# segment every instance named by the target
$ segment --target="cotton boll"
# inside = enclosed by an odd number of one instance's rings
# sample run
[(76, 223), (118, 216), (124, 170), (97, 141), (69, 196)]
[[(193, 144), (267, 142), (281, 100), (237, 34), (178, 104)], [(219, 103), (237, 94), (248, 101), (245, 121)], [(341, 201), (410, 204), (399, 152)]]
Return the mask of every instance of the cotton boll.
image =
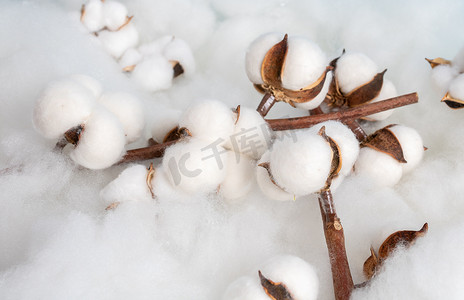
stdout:
[(452, 62), (452, 66), (456, 68), (458, 73), (463, 73), (464, 71), (464, 47), (460, 49), (460, 50), (453, 59)]
[(388, 128), (389, 130), (394, 133), (399, 142), (400, 142), (404, 157), (407, 163), (401, 164), (405, 173), (409, 172), (413, 169), (419, 164), (423, 157), (424, 151), (424, 147), (422, 139), (418, 132), (414, 129), (406, 126), (400, 125), (396, 125)]
[(92, 1), (88, 1), (85, 5), (85, 12), (81, 19), (81, 21), (90, 32), (96, 32), (100, 30), (105, 26), (103, 21), (102, 10), (103, 3), (99, 0), (90, 0)]
[(34, 107), (33, 116), (33, 122), (36, 129), (45, 137), (54, 139), (58, 138), (68, 130), (85, 122), (90, 115), (95, 104), (95, 99), (90, 90), (86, 89), (80, 84), (74, 80), (67, 79), (53, 82), (48, 85), (38, 98)]
[(163, 51), (168, 44), (172, 42), (172, 41), (175, 37), (171, 35), (166, 35), (151, 42), (140, 45), (138, 49), (142, 55), (146, 56), (162, 54)]
[(340, 149), (342, 160), (342, 166), (339, 173), (347, 177), (351, 172), (354, 164), (358, 157), (359, 153), (359, 142), (356, 137), (351, 130), (347, 126), (340, 122), (336, 121), (325, 121), (327, 122), (320, 123), (310, 128), (308, 131), (316, 135), (324, 125), (326, 135), (332, 138), (336, 142)]
[(265, 292), (262, 286), (259, 281), (257, 273), (255, 277), (245, 276), (241, 277), (230, 284), (224, 294), (221, 300), (270, 300), (269, 296)]
[[(390, 80), (384, 79), (383, 84), (381, 90), (379, 94), (371, 103), (373, 103), (377, 102), (398, 96), (397, 90), (396, 89), (394, 85)], [(366, 119), (375, 121), (379, 121), (387, 119), (392, 114), (394, 110), (390, 109), (385, 111), (373, 114), (366, 117)]]
[(327, 59), (325, 54), (316, 43), (302, 37), (290, 37), (288, 40), (288, 48), (283, 70), (281, 77), (283, 87), (292, 90), (298, 90), (307, 86), (317, 81), (317, 80), (325, 71), (327, 64)]
[(295, 195), (289, 193), (277, 186), (273, 183), (269, 175), (269, 172), (263, 167), (259, 166), (259, 164), (269, 162), (270, 160), (270, 151), (264, 153), (262, 157), (258, 162), (258, 164), (256, 167), (256, 179), (259, 186), (264, 195), (271, 199), (281, 201), (288, 201), (295, 200)]
[(142, 54), (136, 49), (134, 48), (130, 48), (126, 50), (122, 56), (119, 61), (119, 65), (123, 68), (130, 66), (132, 66), (138, 64), (143, 58)]
[(127, 20), (128, 11), (126, 7), (120, 2), (104, 0), (102, 7), (102, 12), (103, 22), (106, 27), (110, 30), (115, 31), (119, 29)]
[(464, 100), (464, 74), (461, 74), (451, 81), (450, 85), (448, 90), (451, 97), (456, 99), (463, 100)]
[(345, 178), (345, 176), (341, 174), (340, 174), (332, 180), (330, 188), (331, 191), (334, 192), (338, 189), (343, 182)]
[(357, 160), (355, 164), (355, 170), (356, 174), (366, 176), (373, 180), (378, 186), (393, 186), (400, 180), (403, 170), (402, 164), (389, 155), (373, 149), (366, 147), (361, 149)]
[(97, 100), (101, 104), (116, 116), (123, 126), (127, 144), (136, 141), (141, 135), (145, 125), (144, 114), (144, 109), (139, 99), (128, 93), (120, 92), (114, 92), (110, 93), (105, 93)]
[(227, 170), (225, 178), (223, 182), (221, 182), (219, 192), (225, 199), (230, 201), (235, 200), (244, 196), (250, 191), (254, 184), (254, 175), (255, 161), (254, 161), (246, 156), (240, 154), (232, 151), (227, 151), (227, 155), (225, 159), (227, 160)]
[(150, 191), (146, 182), (147, 174), (147, 169), (145, 166), (137, 164), (129, 167), (122, 171), (117, 178), (112, 181), (101, 190), (100, 197), (109, 204), (117, 202), (138, 201), (142, 201), (151, 200), (152, 198)]
[(264, 118), (255, 110), (247, 107), (240, 107), (240, 111), (237, 122), (235, 126), (233, 135), (231, 135), (230, 140), (226, 146), (234, 151), (239, 152), (254, 159), (259, 159), (268, 148), (271, 143), (271, 136), (272, 132)]
[(232, 110), (223, 103), (215, 100), (207, 100), (192, 105), (184, 112), (179, 121), (179, 127), (184, 127), (188, 129), (194, 138), (195, 137), (200, 138), (210, 143), (218, 143), (218, 145), (223, 145), (227, 142), (234, 131), (236, 118), (236, 114), (232, 112)]
[(74, 80), (81, 84), (84, 87), (90, 90), (95, 98), (96, 98), (100, 97), (103, 88), (102, 87), (101, 83), (97, 80), (89, 76), (81, 74), (75, 74), (70, 77), (70, 79)]
[(176, 110), (166, 110), (162, 115), (158, 116), (156, 120), (153, 124), (151, 130), (151, 135), (153, 139), (159, 143), (162, 143), (164, 139), (169, 131), (178, 126), (180, 117), (183, 112)]
[[(227, 160), (224, 159), (226, 155), (222, 155), (226, 150), (222, 147), (216, 145), (212, 148), (209, 143), (199, 139), (192, 138), (187, 141), (178, 143), (166, 149), (162, 163), (162, 167), (172, 185), (177, 188), (187, 193), (194, 194), (200, 192), (211, 192), (217, 189), (219, 184), (224, 181), (227, 170)], [(213, 153), (216, 149), (217, 153)]]
[(310, 101), (302, 103), (295, 103), (295, 106), (300, 109), (309, 110), (316, 108), (323, 102), (326, 96), (330, 86), (332, 80), (332, 76), (333, 76), (332, 72), (327, 72), (325, 81), (322, 89), (320, 93)]
[(340, 88), (342, 92), (346, 94), (350, 92), (356, 88), (372, 80), (377, 73), (377, 65), (368, 57), (364, 54), (360, 53), (347, 53), (338, 58), (337, 65), (335, 71), (335, 75), (338, 82)]
[(127, 49), (136, 46), (139, 37), (138, 32), (133, 24), (129, 23), (118, 31), (110, 31), (106, 30), (99, 32), (98, 36), (104, 47), (107, 52), (114, 57), (117, 58), (121, 57)]
[(195, 70), (195, 60), (192, 51), (190, 47), (184, 40), (177, 38), (173, 37), (171, 41), (165, 47), (163, 51), (163, 55), (170, 61), (178, 61), (184, 70), (184, 74), (191, 75)]
[(437, 87), (441, 89), (446, 91), (447, 90), (450, 83), (455, 77), (459, 75), (459, 73), (457, 69), (456, 68), (449, 65), (441, 65), (434, 67), (431, 72), (433, 82), (434, 82)]
[(153, 92), (170, 88), (172, 84), (173, 74), (173, 68), (171, 64), (164, 57), (160, 56), (150, 56), (149, 58), (144, 60), (137, 64), (131, 75), (133, 80), (140, 86), (148, 91)]
[(262, 35), (253, 41), (250, 45), (246, 53), (245, 63), (246, 65), (246, 72), (248, 77), (250, 81), (256, 84), (263, 84), (263, 80), (261, 76), (261, 68), (263, 60), (266, 54), (273, 46), (281, 41), (284, 37), (284, 35), (280, 33), (269, 33)]
[(305, 131), (301, 131), (297, 133), (297, 140), (295, 143), (293, 139), (285, 138), (281, 140), (276, 140), (271, 151), (270, 164), (271, 172), (277, 184), (285, 190), (298, 196), (307, 195), (318, 191), (324, 187), (331, 168), (332, 156), (332, 151), (329, 144), (321, 136)]
[(78, 143), (75, 149), (70, 152), (70, 157), (78, 164), (90, 169), (101, 169), (109, 167), (121, 159), (124, 152), (125, 137), (122, 125), (114, 115), (103, 108), (96, 108), (89, 117), (82, 132)]
[(298, 300), (313, 300), (317, 299), (319, 286), (319, 281), (316, 273), (313, 267), (301, 258), (289, 255), (283, 255), (272, 258), (268, 261), (261, 270), (263, 276), (274, 282), (279, 282), (283, 283), (291, 294), (293, 299)]

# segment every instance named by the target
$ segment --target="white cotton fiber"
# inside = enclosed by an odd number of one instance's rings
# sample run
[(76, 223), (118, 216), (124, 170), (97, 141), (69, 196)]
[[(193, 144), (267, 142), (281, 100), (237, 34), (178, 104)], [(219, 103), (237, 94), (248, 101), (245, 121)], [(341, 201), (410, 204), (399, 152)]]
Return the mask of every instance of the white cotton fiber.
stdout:
[(85, 10), (84, 14), (81, 19), (82, 22), (85, 26), (90, 32), (96, 32), (100, 30), (105, 26), (103, 21), (102, 10), (102, 1), (100, 0), (91, 0), (86, 3), (85, 4)]
[(317, 44), (308, 39), (301, 37), (290, 37), (288, 40), (288, 49), (281, 78), (283, 87), (292, 90), (298, 90), (314, 83), (324, 72), (328, 62), (325, 54)]
[(464, 74), (461, 74), (451, 81), (448, 91), (449, 91), (449, 95), (453, 98), (464, 101)]
[(279, 282), (283, 283), (291, 294), (293, 299), (298, 300), (313, 300), (317, 299), (319, 287), (319, 281), (314, 267), (312, 266), (302, 259), (298, 257), (290, 255), (282, 255), (280, 256), (274, 257), (267, 261), (261, 269), (260, 269), (263, 276), (274, 282)]
[(290, 193), (300, 196), (306, 195), (317, 192), (324, 187), (331, 167), (332, 155), (332, 151), (328, 143), (319, 135), (306, 131), (300, 131), (296, 133), (297, 138), (296, 143), (293, 139), (287, 138), (275, 141), (271, 150), (270, 165), (271, 171), (276, 183)]
[(182, 142), (180, 142), (168, 148), (165, 153), (163, 158), (162, 167), (172, 185), (177, 188), (187, 193), (193, 194), (198, 193), (208, 193), (217, 190), (218, 186), (225, 178), (227, 170), (226, 150), (220, 146), (214, 145), (199, 139), (192, 138)]
[(329, 71), (331, 72), (327, 72), (325, 81), (322, 89), (320, 93), (310, 101), (303, 103), (295, 103), (295, 106), (300, 109), (309, 110), (316, 108), (323, 102), (326, 96), (330, 86), (332, 80), (333, 74), (333, 72)]
[(342, 159), (342, 166), (339, 173), (347, 177), (351, 172), (354, 164), (358, 157), (359, 151), (359, 143), (356, 137), (353, 133), (349, 127), (338, 121), (325, 121), (327, 122), (320, 123), (310, 128), (308, 131), (316, 135), (323, 126), (325, 127), (325, 133), (330, 137), (337, 143), (341, 153)]
[(145, 124), (144, 108), (140, 100), (131, 94), (123, 92), (106, 92), (97, 100), (101, 104), (117, 117), (123, 126), (127, 143), (133, 142), (140, 138), (144, 128)]
[(464, 47), (462, 47), (453, 59), (452, 61), (452, 65), (455, 69), (456, 67), (457, 72), (462, 73), (464, 72)]
[(369, 57), (362, 53), (345, 53), (338, 59), (335, 71), (335, 75), (342, 93), (346, 94), (372, 80), (377, 73), (377, 66)]
[(173, 68), (169, 61), (160, 55), (153, 55), (143, 60), (137, 64), (130, 77), (141, 87), (148, 91), (153, 92), (170, 88), (172, 84), (173, 74)]
[(149, 189), (146, 181), (148, 172), (146, 167), (142, 165), (136, 164), (127, 168), (119, 174), (117, 178), (112, 181), (101, 190), (100, 197), (109, 204), (117, 202), (138, 201), (152, 200), (152, 196)]
[(345, 179), (346, 177), (344, 175), (340, 174), (334, 178), (331, 183), (330, 188), (331, 191), (334, 192), (339, 188)]
[(459, 73), (457, 69), (454, 67), (449, 65), (443, 64), (445, 65), (439, 65), (435, 67), (431, 70), (431, 74), (433, 82), (435, 83), (437, 87), (445, 91), (447, 90), (450, 83)]
[(251, 43), (246, 53), (245, 63), (247, 75), (250, 81), (256, 84), (263, 84), (263, 80), (261, 76), (261, 68), (263, 60), (266, 54), (274, 45), (278, 43), (284, 38), (284, 34), (280, 33), (267, 33), (260, 36)]
[(239, 278), (231, 283), (226, 290), (221, 300), (269, 300), (271, 299), (265, 292), (261, 284), (260, 283), (258, 273), (253, 276), (244, 276)]
[(130, 66), (132, 66), (138, 64), (143, 58), (142, 54), (136, 49), (134, 48), (128, 48), (124, 53), (119, 60), (119, 65), (123, 68)]
[(184, 70), (184, 74), (189, 75), (193, 74), (195, 70), (195, 60), (191, 49), (187, 42), (181, 39), (173, 37), (171, 41), (166, 45), (162, 52), (165, 57), (170, 61), (178, 61)]
[(135, 46), (138, 42), (139, 35), (137, 30), (133, 24), (129, 23), (118, 31), (110, 31), (106, 30), (99, 32), (98, 37), (106, 51), (115, 58), (117, 59), (123, 55), (126, 50)]
[(124, 153), (125, 137), (122, 125), (114, 115), (105, 109), (99, 107), (94, 110), (86, 122), (83, 130), (80, 136), (80, 140), (75, 149), (70, 152), (70, 157), (78, 164), (90, 169), (101, 169), (109, 167), (119, 161)]
[(104, 0), (102, 7), (102, 15), (104, 24), (109, 30), (114, 31), (118, 30), (127, 20), (128, 12), (127, 8), (123, 4), (119, 2), (108, 0)]
[(270, 178), (268, 170), (258, 164), (269, 162), (271, 155), (269, 151), (264, 153), (262, 157), (258, 162), (256, 168), (256, 179), (259, 186), (264, 195), (269, 198), (273, 200), (284, 201), (291, 201), (295, 200), (295, 195), (287, 192), (282, 189), (272, 182), (271, 178)]
[(252, 158), (253, 159), (259, 159), (265, 151), (267, 151), (271, 143), (272, 132), (268, 124), (260, 114), (254, 109), (241, 106), (238, 120), (235, 125), (234, 132), (230, 137), (226, 147), (234, 151), (239, 152)]
[(157, 116), (156, 120), (152, 120), (151, 131), (151, 135), (153, 139), (159, 143), (162, 143), (167, 134), (174, 128), (178, 126), (180, 117), (182, 112), (178, 110), (167, 110), (159, 116)]
[(225, 178), (220, 184), (219, 193), (228, 201), (232, 201), (240, 198), (246, 195), (256, 183), (254, 177), (255, 173), (254, 170), (256, 162), (248, 157), (232, 151), (227, 151), (227, 154), (223, 156), (227, 161), (227, 170)]
[[(397, 91), (394, 85), (390, 80), (386, 79), (384, 79), (383, 84), (381, 90), (379, 94), (371, 103), (373, 103), (391, 98), (399, 96), (398, 95)], [(387, 119), (392, 114), (394, 110), (390, 109), (391, 110), (388, 110), (373, 114), (366, 117), (366, 119), (375, 121), (379, 121)]]
[(217, 143), (220, 145), (224, 145), (230, 138), (234, 131), (236, 118), (236, 115), (228, 106), (221, 102), (216, 100), (205, 100), (190, 106), (182, 115), (179, 122), (179, 127), (185, 127), (190, 131), (193, 137), (200, 138), (210, 143)]
[(68, 79), (50, 82), (36, 101), (33, 112), (33, 122), (35, 127), (44, 137), (56, 139), (62, 135), (68, 130), (85, 122), (90, 115), (95, 104), (95, 99), (90, 90), (86, 89), (80, 84), (74, 80)]
[(414, 129), (406, 126), (400, 125), (396, 125), (388, 128), (389, 130), (394, 133), (401, 145), (404, 157), (407, 162), (402, 164), (404, 174), (405, 173), (409, 172), (413, 169), (420, 163), (423, 157), (424, 153), (424, 147), (422, 139), (418, 132)]
[(138, 50), (145, 56), (149, 56), (155, 54), (162, 54), (162, 53), (165, 48), (175, 37), (171, 35), (166, 35), (159, 38), (157, 39), (148, 43), (145, 43), (139, 46)]
[(361, 149), (357, 160), (355, 164), (355, 173), (370, 178), (376, 185), (389, 187), (394, 185), (399, 182), (400, 178), (402, 177), (403, 169), (402, 164), (389, 155), (371, 148), (366, 147)]
[(103, 89), (101, 84), (99, 81), (92, 77), (86, 75), (80, 74), (75, 74), (70, 76), (70, 79), (74, 80), (81, 84), (84, 87), (91, 91), (91, 92), (96, 99), (101, 95)]

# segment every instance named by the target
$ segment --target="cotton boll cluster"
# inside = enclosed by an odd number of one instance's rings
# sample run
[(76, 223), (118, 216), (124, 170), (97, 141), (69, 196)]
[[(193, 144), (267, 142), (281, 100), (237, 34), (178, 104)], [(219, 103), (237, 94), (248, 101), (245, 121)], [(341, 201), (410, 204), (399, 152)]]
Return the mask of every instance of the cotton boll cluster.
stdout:
[(123, 156), (125, 144), (137, 140), (140, 136), (144, 127), (144, 118), (142, 105), (138, 99), (126, 93), (104, 93), (101, 85), (97, 80), (85, 75), (74, 75), (69, 78), (52, 82), (46, 87), (37, 100), (33, 114), (33, 122), (35, 127), (44, 137), (52, 139), (65, 138), (67, 142), (76, 145), (70, 152), (70, 157), (77, 163), (87, 168), (94, 169), (107, 168), (119, 160)]
[[(289, 255), (280, 255), (269, 260), (259, 269), (261, 276), (274, 283), (279, 283), (285, 286), (286, 291), (291, 295), (292, 299), (299, 300), (313, 300), (317, 299), (319, 287), (319, 281), (316, 273), (313, 267), (305, 261), (298, 257)], [(251, 276), (245, 276), (238, 279), (229, 285), (223, 296), (222, 300), (237, 300), (241, 299), (252, 300), (257, 300), (261, 299), (266, 300), (272, 298), (267, 294), (273, 291), (266, 292), (265, 288), (261, 283), (258, 274)]]
[(464, 72), (464, 46), (456, 55), (451, 61), (443, 58), (436, 58), (432, 60), (430, 59), (426, 59), (430, 64), (432, 68), (432, 73), (431, 71), (433, 81), (439, 89), (446, 91), (454, 79)]

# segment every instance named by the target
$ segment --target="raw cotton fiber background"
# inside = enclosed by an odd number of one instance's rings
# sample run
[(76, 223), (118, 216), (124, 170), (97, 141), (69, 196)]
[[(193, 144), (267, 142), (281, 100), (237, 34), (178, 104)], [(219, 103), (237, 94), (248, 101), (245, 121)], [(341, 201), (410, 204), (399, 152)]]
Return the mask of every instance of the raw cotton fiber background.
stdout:
[[(464, 260), (462, 253), (464, 242), (464, 158), (464, 110), (452, 110), (439, 101), (446, 91), (435, 87), (426, 57), (453, 58), (464, 44), (463, 1), (408, 1), (234, 0), (124, 0), (144, 43), (168, 33), (187, 41), (194, 51), (197, 71), (188, 78), (178, 77), (168, 91), (152, 93), (143, 92), (121, 71), (117, 63), (79, 23), (79, 13), (82, 2), (78, 0), (44, 0), (36, 1), (2, 0), (0, 4), (0, 218), (0, 299), (220, 299), (229, 284), (242, 275), (256, 275), (261, 264), (276, 255), (285, 254), (297, 255), (315, 267), (320, 282), (318, 299), (333, 299), (332, 279), (316, 195), (278, 203), (265, 198), (256, 185), (246, 197), (237, 203), (226, 203), (216, 195), (187, 196), (169, 191), (162, 192), (157, 201), (124, 203), (110, 213), (105, 211), (106, 204), (100, 197), (100, 191), (128, 166), (116, 166), (103, 170), (93, 171), (77, 166), (66, 156), (52, 153), (55, 141), (44, 139), (32, 127), (32, 112), (35, 99), (48, 82), (78, 73), (89, 75), (101, 81), (106, 91), (127, 91), (143, 100), (148, 122), (158, 122), (168, 109), (184, 110), (194, 100), (217, 99), (232, 107), (240, 105), (256, 107), (261, 98), (248, 80), (244, 67), (246, 48), (260, 34), (273, 31), (305, 36), (317, 42), (329, 58), (337, 57), (344, 48), (365, 53), (382, 68), (388, 68), (386, 75), (396, 86), (400, 94), (418, 91), (420, 99), (419, 104), (398, 109), (388, 121), (375, 124), (376, 129), (393, 122), (417, 128), (428, 149), (420, 165), (392, 188), (377, 187), (367, 178), (352, 176), (346, 179), (334, 195), (338, 212), (345, 229), (347, 252), (355, 283), (363, 282), (362, 266), (372, 244), (376, 248), (392, 231), (418, 228), (428, 221), (430, 231), (411, 248), (397, 250), (369, 286), (354, 292), (352, 299), (461, 299), (464, 292)], [(305, 115), (305, 111), (298, 111), (283, 103), (277, 103), (268, 117)]]

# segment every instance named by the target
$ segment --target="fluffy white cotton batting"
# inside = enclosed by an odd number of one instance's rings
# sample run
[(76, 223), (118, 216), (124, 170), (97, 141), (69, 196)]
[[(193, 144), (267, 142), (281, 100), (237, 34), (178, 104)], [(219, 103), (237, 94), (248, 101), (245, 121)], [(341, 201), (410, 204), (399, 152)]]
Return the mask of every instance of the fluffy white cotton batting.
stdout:
[(358, 158), (355, 164), (355, 174), (369, 177), (376, 185), (389, 187), (395, 185), (399, 181), (402, 176), (403, 170), (402, 164), (391, 156), (382, 152), (364, 146), (360, 151)]
[(250, 81), (256, 84), (263, 84), (263, 80), (261, 76), (261, 68), (263, 60), (266, 54), (274, 45), (278, 43), (284, 38), (284, 34), (280, 33), (267, 33), (260, 36), (253, 41), (250, 45), (246, 53), (245, 61), (246, 73)]
[(322, 89), (320, 93), (310, 101), (303, 103), (295, 103), (295, 106), (300, 109), (309, 110), (316, 108), (323, 102), (326, 96), (330, 86), (332, 80), (333, 74), (333, 72), (328, 72)]
[(181, 39), (172, 36), (171, 41), (167, 43), (163, 50), (162, 54), (170, 61), (176, 61), (180, 63), (184, 70), (184, 74), (188, 76), (194, 73), (195, 69), (195, 61), (193, 53), (190, 47), (187, 42)]
[(140, 100), (131, 94), (123, 92), (106, 92), (98, 100), (98, 102), (115, 115), (123, 126), (127, 144), (136, 141), (142, 134), (145, 124), (144, 108)]
[(101, 169), (109, 167), (119, 161), (124, 153), (125, 137), (122, 125), (114, 115), (102, 107), (97, 107), (89, 117), (85, 124), (78, 143), (76, 147), (70, 153), (70, 157), (78, 164), (90, 169)]
[(308, 131), (316, 135), (324, 125), (326, 134), (330, 137), (337, 143), (339, 147), (341, 152), (342, 162), (342, 166), (339, 173), (347, 177), (351, 172), (354, 164), (358, 157), (359, 153), (359, 143), (356, 137), (353, 133), (347, 126), (342, 123), (338, 121), (325, 121), (327, 122), (320, 123), (310, 128)]
[(153, 139), (159, 143), (162, 143), (167, 134), (174, 128), (178, 126), (180, 117), (182, 112), (178, 110), (165, 110), (164, 113), (158, 116), (151, 126), (151, 135)]
[(94, 97), (97, 99), (102, 93), (103, 88), (100, 82), (94, 78), (83, 74), (75, 74), (70, 76), (70, 79), (74, 80), (81, 84), (84, 87), (90, 90)]
[(122, 56), (127, 49), (134, 47), (138, 43), (139, 35), (137, 30), (133, 24), (129, 23), (118, 31), (111, 31), (105, 30), (98, 33), (98, 37), (106, 51), (116, 59)]
[(342, 92), (346, 94), (350, 92), (356, 88), (372, 80), (377, 73), (377, 66), (369, 57), (362, 53), (352, 52), (354, 53), (345, 53), (338, 59), (335, 71), (335, 75), (338, 82), (340, 88)]
[(455, 77), (459, 75), (458, 69), (449, 65), (439, 65), (432, 69), (431, 73), (432, 79), (434, 83), (438, 88), (442, 90), (447, 91), (448, 87), (450, 83)]
[(293, 299), (298, 300), (313, 300), (317, 299), (319, 287), (319, 281), (315, 270), (309, 263), (298, 257), (290, 255), (283, 255), (274, 257), (267, 261), (260, 270), (261, 270), (263, 276), (274, 282), (279, 282), (283, 283), (291, 294)]
[(33, 122), (36, 129), (46, 138), (58, 138), (68, 130), (85, 122), (90, 115), (96, 103), (95, 98), (90, 91), (74, 80), (70, 79), (65, 79), (52, 82), (44, 89), (36, 101), (33, 112)]
[(404, 157), (407, 163), (402, 163), (403, 171), (405, 173), (409, 172), (417, 166), (421, 161), (423, 157), (424, 153), (424, 148), (423, 141), (421, 137), (418, 132), (414, 129), (406, 126), (400, 125), (396, 125), (389, 128), (389, 130), (393, 132), (397, 138), (401, 145)]
[(253, 276), (244, 276), (239, 278), (231, 283), (226, 290), (221, 300), (269, 300), (270, 298), (265, 292), (259, 280), (258, 272)]
[(464, 100), (464, 74), (461, 74), (451, 81), (448, 90), (451, 97), (456, 99), (463, 100)]
[(143, 58), (142, 54), (136, 49), (134, 48), (128, 48), (124, 53), (119, 60), (119, 65), (123, 68), (130, 66), (132, 66), (138, 64)]
[(127, 168), (119, 174), (117, 178), (112, 181), (101, 190), (100, 197), (109, 204), (117, 202), (140, 201), (152, 200), (152, 197), (146, 181), (148, 169), (142, 165), (136, 164)]
[(283, 201), (291, 201), (295, 200), (295, 195), (287, 192), (273, 183), (270, 177), (269, 173), (267, 169), (258, 165), (263, 163), (270, 162), (270, 151), (264, 153), (260, 160), (258, 162), (256, 168), (256, 179), (259, 186), (264, 195), (269, 198), (274, 200)]
[(233, 201), (246, 195), (251, 190), (255, 183), (254, 175), (255, 175), (254, 169), (256, 164), (256, 162), (248, 157), (239, 153), (231, 151), (227, 151), (227, 154), (223, 156), (227, 161), (227, 170), (225, 178), (220, 184), (219, 193), (228, 201)]
[(91, 0), (85, 3), (85, 8), (84, 13), (81, 18), (81, 21), (86, 28), (91, 32), (95, 32), (101, 30), (105, 26), (103, 21), (102, 12), (102, 8), (103, 4), (101, 0)]
[(210, 143), (216, 143), (222, 146), (228, 141), (234, 132), (236, 117), (236, 115), (228, 106), (221, 102), (216, 100), (205, 100), (190, 106), (182, 115), (179, 121), (179, 127), (186, 127), (191, 133), (193, 137), (200, 138)]
[[(391, 98), (398, 96), (398, 94), (396, 89), (394, 85), (390, 80), (386, 79), (384, 79), (383, 84), (381, 90), (379, 94), (371, 103), (373, 103)], [(366, 117), (367, 120), (379, 121), (387, 119), (392, 114), (394, 110), (390, 109), (385, 111), (373, 114)]]
[(254, 109), (241, 106), (237, 121), (235, 125), (234, 132), (230, 137), (229, 141), (225, 144), (227, 148), (248, 156), (254, 159), (259, 159), (265, 151), (267, 151), (271, 144), (272, 132), (268, 124), (260, 114)]
[(222, 146), (212, 145), (204, 140), (192, 138), (176, 144), (166, 149), (163, 159), (162, 167), (169, 180), (173, 186), (187, 193), (193, 194), (198, 193), (207, 193), (215, 191), (219, 185), (225, 178), (227, 170), (226, 150)]
[(127, 20), (128, 12), (126, 6), (119, 2), (104, 0), (102, 7), (102, 16), (104, 25), (111, 31), (115, 31), (119, 29)]
[(271, 150), (270, 164), (271, 172), (277, 184), (288, 192), (300, 196), (307, 195), (318, 191), (323, 188), (330, 171), (332, 159), (332, 151), (328, 143), (320, 136), (306, 130), (296, 132), (296, 141), (290, 138), (285, 138), (275, 141)]
[(328, 62), (325, 54), (315, 42), (303, 37), (288, 37), (288, 48), (281, 77), (283, 87), (292, 90), (297, 90), (305, 87), (317, 81), (317, 80), (324, 72)]
[(173, 68), (171, 64), (163, 56), (159, 55), (153, 55), (138, 63), (135, 68), (132, 72), (131, 77), (138, 85), (148, 91), (153, 92), (170, 88), (172, 84), (173, 74)]

